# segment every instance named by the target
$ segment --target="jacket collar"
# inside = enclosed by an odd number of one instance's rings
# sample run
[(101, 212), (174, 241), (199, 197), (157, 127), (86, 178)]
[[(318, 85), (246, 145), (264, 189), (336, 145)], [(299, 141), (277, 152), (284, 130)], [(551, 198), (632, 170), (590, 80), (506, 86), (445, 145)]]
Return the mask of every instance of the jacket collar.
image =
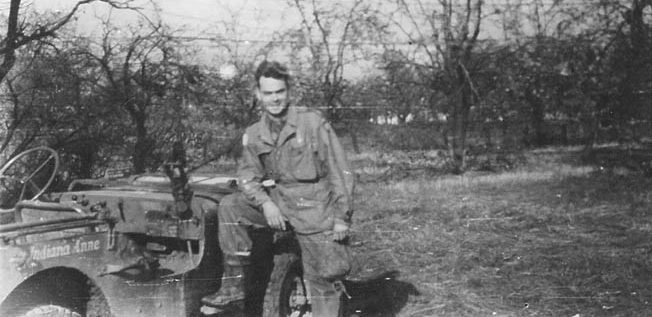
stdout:
[[(277, 142), (278, 145), (285, 143), (289, 137), (295, 134), (297, 129), (297, 110), (294, 106), (290, 105), (288, 108), (286, 118), (286, 122), (279, 135)], [(270, 115), (265, 111), (264, 116), (261, 120), (261, 127), (260, 136), (261, 140), (270, 145), (275, 145), (271, 135), (271, 130), (268, 124), (267, 116)]]

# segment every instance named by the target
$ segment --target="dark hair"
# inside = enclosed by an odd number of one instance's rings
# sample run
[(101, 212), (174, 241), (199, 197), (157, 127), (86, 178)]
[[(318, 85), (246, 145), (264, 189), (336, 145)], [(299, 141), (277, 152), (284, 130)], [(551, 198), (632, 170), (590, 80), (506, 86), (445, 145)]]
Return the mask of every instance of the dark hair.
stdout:
[(289, 88), (290, 83), (290, 76), (287, 68), (281, 64), (275, 61), (266, 61), (261, 62), (256, 70), (255, 75), (256, 86), (259, 87), (259, 81), (261, 77), (265, 77), (277, 79), (285, 81), (287, 87)]

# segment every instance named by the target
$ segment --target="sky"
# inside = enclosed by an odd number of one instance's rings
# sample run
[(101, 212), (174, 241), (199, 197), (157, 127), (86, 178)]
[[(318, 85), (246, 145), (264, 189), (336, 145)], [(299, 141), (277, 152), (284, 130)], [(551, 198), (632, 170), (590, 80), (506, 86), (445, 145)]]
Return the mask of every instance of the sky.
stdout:
[[(140, 12), (155, 21), (159, 17), (166, 24), (177, 30), (176, 35), (199, 39), (193, 42), (196, 46), (204, 47), (204, 51), (208, 56), (204, 56), (204, 62), (211, 62), (210, 54), (211, 48), (216, 43), (208, 41), (219, 36), (228, 38), (232, 45), (237, 45), (241, 55), (253, 53), (247, 51), (246, 47), (261, 43), (267, 43), (273, 34), (291, 27), (297, 27), (300, 22), (297, 14), (288, 9), (287, 0), (245, 0), (241, 1), (227, 0), (158, 0), (154, 1), (146, 0), (135, 0), (135, 6), (141, 8)], [(123, 24), (127, 25), (136, 21), (139, 17), (136, 12), (125, 10), (112, 10), (104, 3), (94, 3), (82, 7), (77, 15), (78, 16), (76, 34), (101, 37), (101, 29), (98, 17), (105, 17), (110, 14), (112, 22), (118, 25)], [(76, 1), (68, 0), (22, 0), (26, 3), (30, 3), (32, 9), (41, 12), (54, 11), (67, 12)], [(0, 8), (3, 2), (8, 3), (9, 0), (0, 0)], [(278, 60), (284, 60), (279, 56)]]
[[(206, 40), (220, 36), (228, 38), (232, 45), (238, 46), (240, 56), (254, 53), (246, 48), (259, 43), (266, 43), (275, 32), (281, 32), (289, 27), (298, 27), (300, 23), (298, 12), (288, 7), (287, 0), (134, 0), (135, 5), (142, 8), (141, 13), (156, 21), (157, 14), (163, 22), (178, 30), (177, 34), (193, 38), (201, 38), (193, 44), (204, 48), (205, 56), (201, 58), (211, 61), (211, 45), (215, 46), (215, 42)], [(81, 35), (100, 37), (101, 31), (98, 17), (107, 17), (110, 13), (113, 23), (126, 25), (137, 20), (138, 16), (135, 12), (124, 10), (110, 10), (106, 4), (98, 2), (83, 6), (77, 15), (78, 19), (76, 32)], [(57, 11), (66, 12), (77, 2), (73, 0), (23, 0), (23, 5), (38, 12)], [(363, 75), (370, 64), (366, 65), (350, 65), (345, 68), (345, 76), (351, 78)], [(481, 37), (491, 37), (491, 28), (485, 19)], [(510, 2), (507, 0), (486, 0), (487, 5)], [(0, 0), (0, 8), (8, 7), (9, 0)], [(436, 6), (435, 0), (423, 0), (424, 3)], [(330, 0), (334, 3), (339, 2), (345, 4), (352, 0)], [(283, 56), (275, 58), (283, 62)], [(231, 28), (225, 31), (225, 27)]]
[[(287, 0), (245, 0), (241, 1), (225, 0), (191, 0), (187, 1), (179, 0), (135, 0), (134, 5), (141, 8), (141, 13), (155, 19), (157, 15), (167, 24), (182, 30), (189, 36), (202, 36), (208, 33), (215, 32), (218, 23), (238, 21), (238, 29), (246, 38), (263, 41), (274, 31), (297, 22), (296, 15), (288, 12)], [(91, 32), (93, 27), (97, 27), (97, 16), (107, 16), (110, 12), (112, 21), (116, 23), (128, 23), (136, 20), (138, 14), (125, 10), (111, 10), (105, 3), (94, 3), (82, 7), (78, 15), (80, 28), (79, 33)], [(75, 1), (69, 0), (31, 0), (34, 9), (41, 12), (58, 10), (65, 11), (71, 8)]]

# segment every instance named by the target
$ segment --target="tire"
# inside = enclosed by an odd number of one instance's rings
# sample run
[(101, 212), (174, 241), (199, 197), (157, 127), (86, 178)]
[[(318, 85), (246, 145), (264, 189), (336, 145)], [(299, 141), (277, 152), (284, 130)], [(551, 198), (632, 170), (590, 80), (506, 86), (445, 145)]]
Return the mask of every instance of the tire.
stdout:
[(64, 271), (56, 271), (54, 272), (44, 272), (32, 278), (14, 290), (4, 302), (0, 308), (0, 316), (7, 317), (34, 317), (38, 316), (75, 317), (89, 316), (96, 317), (112, 317), (105, 298), (99, 288), (89, 286), (88, 281), (69, 274), (56, 274)]
[(110, 308), (106, 299), (100, 288), (96, 286), (92, 286), (90, 289), (90, 295), (89, 299), (87, 303), (86, 312), (86, 317), (115, 317), (110, 313)]
[(22, 313), (17, 316), (24, 317), (82, 317), (82, 315), (67, 308), (56, 305), (42, 305), (34, 307), (26, 312)]
[(306, 287), (303, 278), (300, 259), (297, 255), (290, 253), (286, 253), (274, 256), (274, 266), (264, 300), (263, 311), (263, 317), (311, 317), (310, 307), (306, 299)]

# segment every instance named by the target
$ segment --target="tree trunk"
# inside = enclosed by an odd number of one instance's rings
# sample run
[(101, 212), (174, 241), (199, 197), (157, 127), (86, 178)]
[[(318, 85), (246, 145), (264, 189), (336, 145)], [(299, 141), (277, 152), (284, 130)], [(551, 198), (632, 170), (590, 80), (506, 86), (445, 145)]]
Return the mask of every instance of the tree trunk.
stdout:
[(97, 145), (95, 141), (91, 141), (85, 144), (83, 149), (79, 149), (80, 163), (78, 174), (80, 178), (92, 178), (93, 171), (95, 160), (95, 154), (97, 150)]
[(13, 139), (14, 135), (16, 131), (16, 126), (12, 123), (7, 129), (5, 137), (2, 142), (0, 146), (0, 153), (3, 153), (9, 146), (9, 145)]
[(145, 172), (146, 164), (146, 160), (149, 150), (149, 146), (147, 138), (147, 131), (145, 125), (145, 121), (144, 117), (138, 117), (134, 118), (136, 126), (136, 141), (134, 146), (133, 163), (134, 172), (138, 174)]
[(357, 135), (357, 133), (353, 125), (349, 125), (348, 130), (348, 132), (351, 138), (352, 144), (353, 149), (356, 154), (360, 154), (361, 152), (360, 146), (359, 145), (359, 141)]
[(453, 172), (457, 174), (464, 173), (466, 168), (466, 141), (468, 125), (468, 119), (470, 112), (470, 106), (471, 104), (469, 86), (465, 83), (461, 84), (465, 86), (461, 87), (457, 100), (458, 104), (454, 112), (453, 123), (453, 131), (454, 135), (452, 140), (453, 168)]
[(545, 112), (543, 103), (532, 91), (533, 88), (528, 88), (525, 93), (525, 97), (527, 101), (531, 106), (532, 116), (531, 118), (533, 127), (535, 131), (535, 135), (534, 144), (537, 146), (542, 146), (546, 144), (546, 137), (545, 133), (544, 120)]
[(453, 121), (453, 141), (452, 145), (453, 163), (453, 172), (457, 174), (464, 173), (466, 168), (466, 142), (468, 126), (468, 121), (470, 113), (472, 91), (464, 70), (460, 65), (456, 69), (456, 79), (457, 83), (455, 101), (456, 99), (456, 106), (454, 110)]
[(564, 123), (562, 123), (561, 130), (561, 141), (563, 145), (567, 145), (569, 144), (568, 131), (568, 121), (564, 121)]
[(568, 136), (568, 128), (569, 120), (571, 116), (566, 109), (567, 109), (564, 104), (564, 97), (565, 91), (563, 82), (559, 81), (557, 86), (555, 98), (556, 107), (554, 108), (558, 111), (562, 112), (566, 115), (562, 118), (561, 127), (561, 131), (560, 140), (561, 144), (566, 145), (569, 143)]
[(21, 1), (22, 0), (11, 0), (10, 5), (10, 10), (7, 25), (7, 32), (4, 41), (5, 46), (4, 49), (3, 60), (0, 66), (0, 82), (2, 82), (14, 65), (16, 60), (15, 50), (18, 48), (16, 44), (19, 30), (18, 29), (18, 17)]

